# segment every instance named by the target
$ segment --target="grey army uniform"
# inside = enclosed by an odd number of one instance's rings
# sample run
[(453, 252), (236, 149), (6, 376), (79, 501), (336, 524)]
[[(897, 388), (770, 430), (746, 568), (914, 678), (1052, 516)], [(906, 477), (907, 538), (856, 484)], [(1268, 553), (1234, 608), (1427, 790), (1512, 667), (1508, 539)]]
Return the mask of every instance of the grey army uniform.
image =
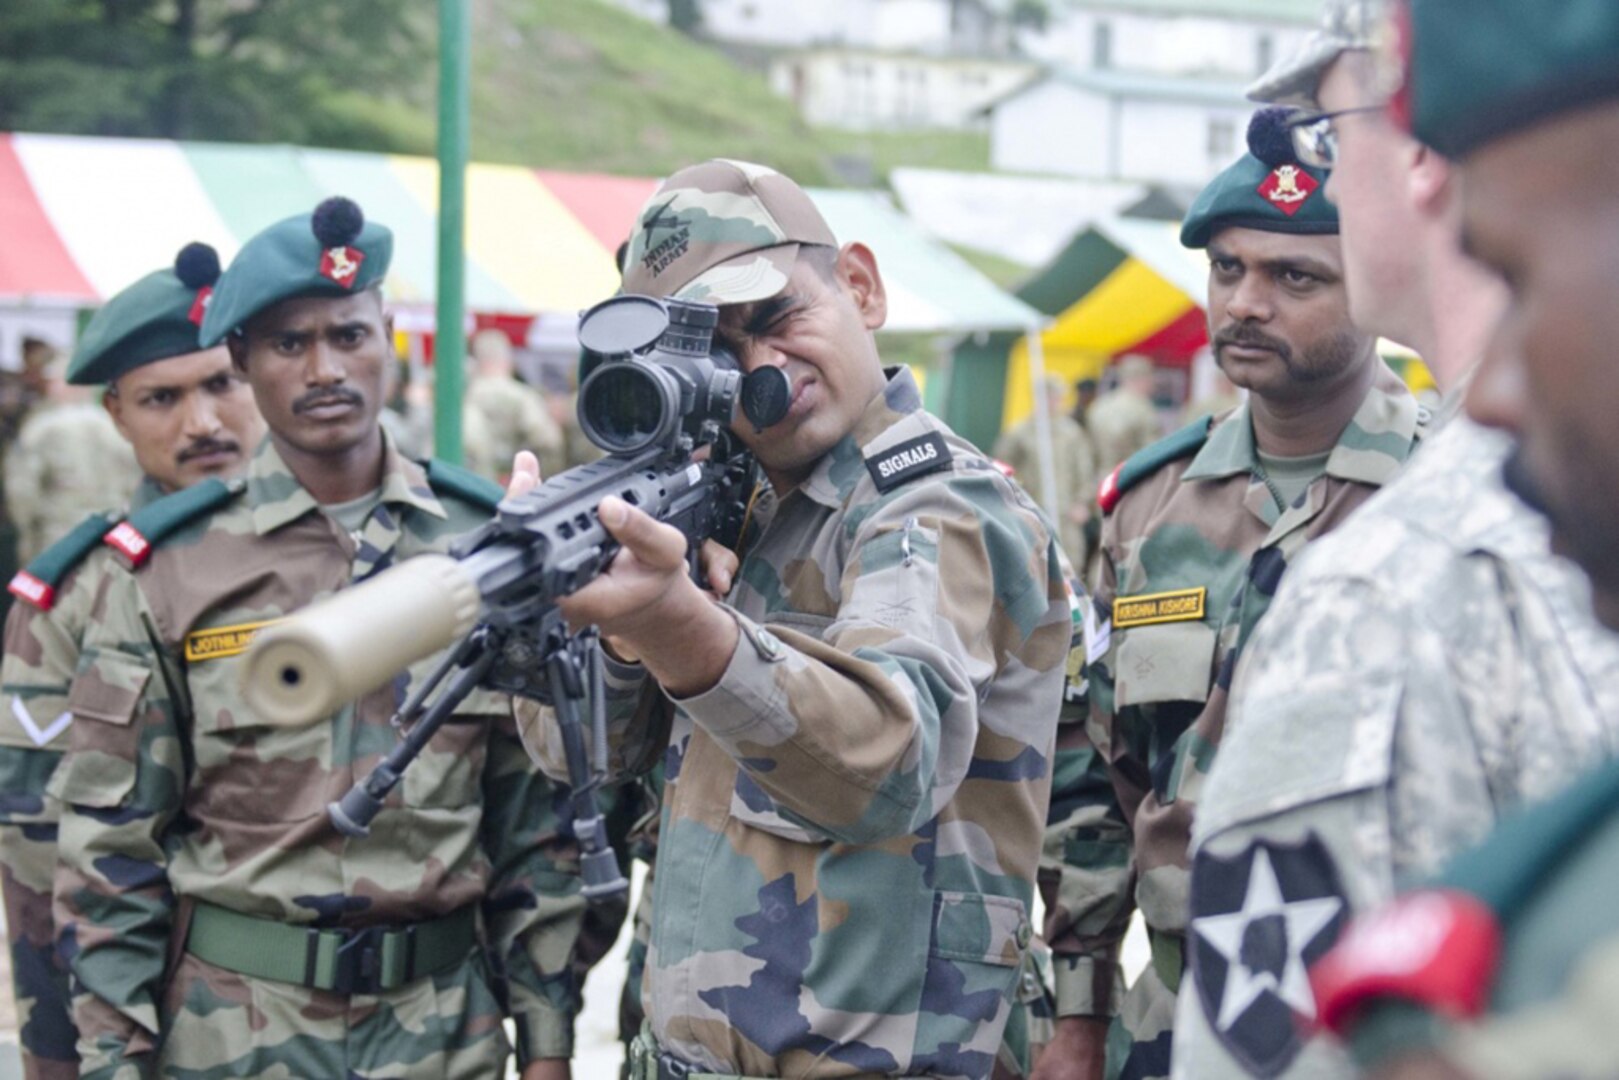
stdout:
[[(1309, 1018), (1315, 1007), (1301, 970), (1330, 947), (1348, 915), (1379, 904), (1434, 872), (1451, 856), (1479, 841), (1512, 805), (1549, 796), (1585, 767), (1619, 749), (1619, 640), (1594, 622), (1583, 576), (1549, 551), (1546, 523), (1505, 490), (1500, 477), (1510, 440), (1458, 416), (1428, 443), (1404, 476), (1365, 506), (1342, 530), (1310, 547), (1289, 575), (1237, 672), (1225, 746), (1204, 790), (1194, 832), (1190, 953), (1194, 987), (1179, 998), (1175, 1073), (1187, 1077), (1350, 1076), (1349, 1063), (1330, 1041), (1299, 1041), (1296, 1013)], [(1272, 956), (1228, 957), (1230, 945), (1255, 919), (1280, 913), (1289, 931)]]

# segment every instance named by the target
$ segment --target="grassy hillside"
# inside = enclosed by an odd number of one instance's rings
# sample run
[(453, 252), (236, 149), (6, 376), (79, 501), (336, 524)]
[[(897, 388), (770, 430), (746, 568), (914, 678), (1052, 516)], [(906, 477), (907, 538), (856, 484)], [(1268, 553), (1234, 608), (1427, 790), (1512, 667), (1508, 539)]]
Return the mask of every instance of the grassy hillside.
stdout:
[(640, 175), (658, 175), (710, 156), (732, 156), (769, 164), (808, 184), (836, 183), (836, 159), (867, 160), (876, 179), (898, 164), (970, 169), (988, 167), (987, 136), (955, 133), (859, 134), (813, 130), (800, 119), (792, 105), (771, 92), (762, 77), (739, 67), (717, 50), (595, 0), (475, 0), (471, 150), (475, 159)]

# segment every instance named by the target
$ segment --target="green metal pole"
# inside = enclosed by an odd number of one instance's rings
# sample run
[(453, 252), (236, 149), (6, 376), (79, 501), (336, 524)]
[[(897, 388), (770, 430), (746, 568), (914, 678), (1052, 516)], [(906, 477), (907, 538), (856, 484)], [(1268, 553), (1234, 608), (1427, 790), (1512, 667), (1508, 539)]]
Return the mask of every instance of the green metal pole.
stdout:
[(440, 76), (437, 150), (439, 166), (438, 267), (435, 361), (435, 456), (458, 465), (462, 460), (462, 410), (465, 348), (464, 313), (465, 177), (468, 155), (469, 93), (469, 0), (440, 0)]

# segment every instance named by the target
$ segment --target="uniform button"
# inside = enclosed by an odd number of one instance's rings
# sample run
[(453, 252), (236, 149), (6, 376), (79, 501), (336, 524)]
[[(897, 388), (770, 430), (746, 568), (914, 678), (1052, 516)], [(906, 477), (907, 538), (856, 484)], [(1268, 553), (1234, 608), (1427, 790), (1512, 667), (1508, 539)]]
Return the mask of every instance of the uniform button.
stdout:
[(1033, 935), (1032, 926), (1028, 921), (1020, 924), (1016, 932), (1016, 940), (1019, 948), (1027, 948), (1031, 941)]
[(762, 657), (768, 661), (778, 662), (784, 658), (785, 654), (784, 646), (777, 637), (767, 630), (759, 629), (754, 636), (755, 645)]

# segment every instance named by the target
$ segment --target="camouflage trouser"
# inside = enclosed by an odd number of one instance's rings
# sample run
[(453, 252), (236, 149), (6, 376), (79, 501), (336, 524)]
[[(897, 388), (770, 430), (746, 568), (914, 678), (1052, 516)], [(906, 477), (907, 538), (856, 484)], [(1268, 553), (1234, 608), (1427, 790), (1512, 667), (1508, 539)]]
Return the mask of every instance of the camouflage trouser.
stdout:
[(500, 1080), (511, 1050), (502, 1023), (503, 1011), (491, 987), (481, 952), (459, 966), (377, 995), (344, 995), (236, 974), (186, 954), (177, 966), (165, 995), (160, 1075), (171, 1080), (210, 1080), (227, 1077), (332, 1077), (347, 1080), (413, 1078), (424, 1080)]
[(1106, 1080), (1149, 1080), (1169, 1077), (1176, 994), (1167, 987), (1155, 964), (1149, 964), (1130, 988), (1109, 1031), (1107, 1045)]
[(22, 1062), (27, 1080), (67, 1080), (79, 1076), (66, 968), (55, 950), (51, 904), (51, 881), (56, 859), (57, 825), (50, 822), (22, 825), (0, 824), (0, 889), (3, 893)]

